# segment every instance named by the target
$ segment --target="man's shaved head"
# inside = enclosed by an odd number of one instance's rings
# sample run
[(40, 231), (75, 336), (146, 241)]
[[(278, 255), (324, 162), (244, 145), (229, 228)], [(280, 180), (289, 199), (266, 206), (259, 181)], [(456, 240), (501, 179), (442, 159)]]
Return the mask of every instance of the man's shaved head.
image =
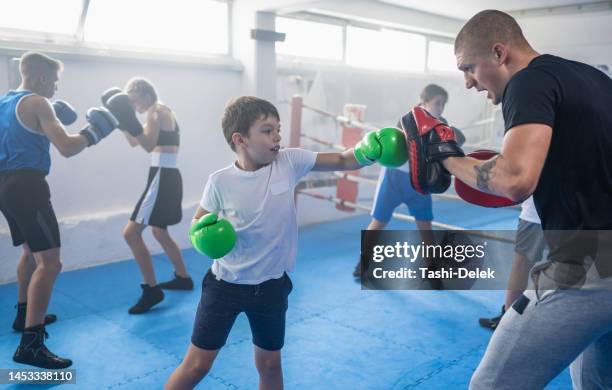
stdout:
[(458, 34), (455, 41), (455, 53), (461, 52), (465, 54), (476, 55), (485, 55), (491, 52), (492, 47), (494, 43), (501, 43), (518, 48), (530, 49), (530, 45), (525, 38), (519, 25), (513, 17), (503, 12), (496, 10), (484, 10), (473, 16), (463, 27)]

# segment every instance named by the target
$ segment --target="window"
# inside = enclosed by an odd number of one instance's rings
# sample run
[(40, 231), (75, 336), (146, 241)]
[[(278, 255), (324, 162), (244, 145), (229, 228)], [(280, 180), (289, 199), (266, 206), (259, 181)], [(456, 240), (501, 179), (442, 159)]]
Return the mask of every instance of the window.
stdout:
[(39, 32), (70, 35), (76, 33), (82, 9), (83, 4), (82, 0), (57, 0), (53, 1), (45, 0), (13, 0), (15, 1), (5, 2), (0, 13), (0, 27), (5, 28), (24, 30)]
[(228, 5), (224, 2), (208, 0), (175, 0), (171, 1), (159, 0), (91, 0), (84, 29), (84, 41), (96, 42), (126, 47), (149, 48), (182, 52), (224, 54), (228, 54)]
[(457, 71), (456, 62), (456, 58), (454, 54), (454, 46), (453, 44), (435, 41), (429, 41), (428, 65), (428, 69), (434, 71)]
[(376, 30), (347, 26), (346, 60), (348, 65), (359, 67), (402, 71), (423, 72), (425, 68), (425, 36), (386, 29)]
[(276, 31), (286, 34), (285, 41), (276, 43), (276, 50), (278, 54), (341, 61), (343, 49), (343, 37), (342, 26), (281, 17), (276, 17)]

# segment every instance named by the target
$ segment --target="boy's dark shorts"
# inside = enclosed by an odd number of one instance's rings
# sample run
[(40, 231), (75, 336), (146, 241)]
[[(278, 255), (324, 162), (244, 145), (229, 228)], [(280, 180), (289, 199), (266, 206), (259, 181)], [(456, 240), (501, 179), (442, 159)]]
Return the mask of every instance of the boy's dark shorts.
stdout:
[(253, 339), (253, 344), (265, 350), (274, 351), (282, 349), (284, 344), (285, 326), (285, 317), (288, 304), (288, 297), (293, 287), (289, 276), (285, 273), (281, 278), (269, 280), (256, 285), (235, 284), (216, 279), (210, 269), (203, 279), (202, 288), (202, 294), (196, 315), (191, 342), (197, 347), (208, 350), (218, 350), (225, 344), (228, 336), (238, 314), (244, 311), (249, 321)]
[(0, 172), (0, 211), (7, 220), (14, 246), (19, 246), (27, 242), (31, 252), (39, 252), (61, 246), (58, 222), (50, 200), (50, 191), (43, 172), (25, 169)]

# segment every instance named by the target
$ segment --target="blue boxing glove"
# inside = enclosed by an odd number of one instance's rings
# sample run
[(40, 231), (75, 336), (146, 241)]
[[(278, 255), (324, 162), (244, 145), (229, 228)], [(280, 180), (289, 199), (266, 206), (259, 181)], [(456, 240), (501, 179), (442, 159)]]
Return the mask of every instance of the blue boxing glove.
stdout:
[(124, 131), (128, 132), (131, 136), (136, 137), (139, 135), (143, 134), (143, 129), (142, 125), (137, 119), (135, 111), (130, 102), (128, 95), (124, 93), (116, 93), (109, 98), (106, 103), (106, 106), (111, 113), (116, 117), (119, 123), (119, 128)]
[(73, 107), (68, 103), (62, 100), (58, 100), (54, 102), (53, 101), (52, 105), (56, 115), (59, 120), (64, 126), (68, 126), (74, 123), (77, 119), (77, 114)]
[(97, 144), (102, 139), (110, 134), (113, 130), (117, 128), (119, 124), (116, 118), (107, 110), (103, 108), (90, 108), (87, 113), (86, 118), (89, 124), (79, 132), (80, 134), (86, 138), (88, 142), (88, 147)]
[(111, 87), (104, 92), (101, 97), (101, 100), (104, 107), (108, 108), (107, 104), (109, 99), (113, 96), (115, 95), (123, 92), (121, 88), (117, 87)]

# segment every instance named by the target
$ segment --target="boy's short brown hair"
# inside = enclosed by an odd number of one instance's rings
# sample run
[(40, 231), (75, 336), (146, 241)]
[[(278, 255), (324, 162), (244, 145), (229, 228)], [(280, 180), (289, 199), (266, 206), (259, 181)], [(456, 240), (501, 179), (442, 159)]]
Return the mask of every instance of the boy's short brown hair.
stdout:
[(426, 103), (430, 101), (437, 96), (443, 96), (447, 102), (448, 100), (448, 94), (446, 90), (442, 87), (436, 84), (431, 83), (427, 85), (421, 92), (420, 97), (421, 103)]
[(63, 63), (44, 54), (37, 52), (25, 52), (20, 59), (20, 72), (23, 78), (35, 77), (38, 76), (51, 74), (57, 72), (61, 72), (63, 69)]
[(235, 146), (232, 141), (232, 135), (237, 132), (243, 136), (248, 137), (250, 127), (254, 124), (256, 120), (272, 116), (280, 120), (279, 114), (275, 106), (271, 103), (263, 99), (252, 96), (243, 96), (230, 100), (227, 104), (224, 111), (221, 122), (223, 133), (230, 147), (235, 151)]

